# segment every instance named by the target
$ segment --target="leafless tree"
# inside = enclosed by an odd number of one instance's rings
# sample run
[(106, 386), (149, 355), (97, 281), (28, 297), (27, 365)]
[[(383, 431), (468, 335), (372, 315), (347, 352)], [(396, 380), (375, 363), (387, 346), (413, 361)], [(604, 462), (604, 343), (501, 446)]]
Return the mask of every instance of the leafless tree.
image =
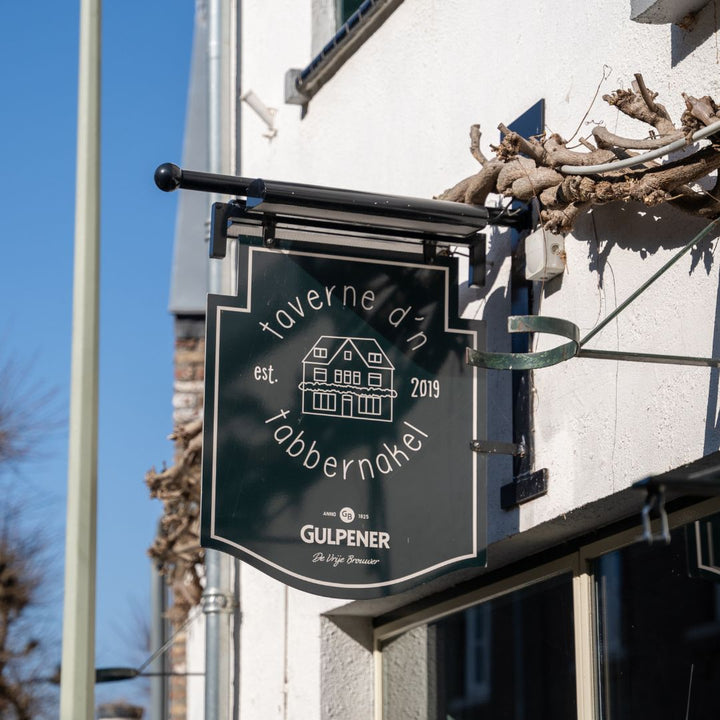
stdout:
[(38, 596), (43, 580), (43, 573), (38, 561), (43, 552), (42, 541), (19, 529), (18, 514), (9, 508), (5, 508), (4, 516), (0, 520), (0, 717), (21, 720), (31, 720), (40, 717), (47, 692), (43, 685), (49, 670), (37, 662), (43, 640), (39, 633), (39, 629), (29, 616), (32, 608), (38, 604)]
[[(52, 634), (48, 631), (44, 616), (46, 589), (53, 564), (49, 562), (47, 538), (28, 520), (30, 503), (13, 503), (8, 487), (2, 487), (3, 498), (0, 502), (0, 718), (11, 720), (36, 720), (50, 716), (57, 691), (52, 684), (52, 666), (47, 657), (56, 654)], [(0, 366), (0, 472), (9, 468), (16, 470), (22, 463), (38, 457), (44, 438), (59, 425), (53, 394), (30, 382), (31, 373), (8, 361)]]
[(164, 510), (157, 535), (149, 553), (165, 577), (173, 592), (173, 605), (168, 614), (171, 621), (177, 625), (184, 621), (190, 609), (199, 603), (202, 593), (201, 570), (204, 554), (199, 542), (200, 504), (200, 459), (202, 443), (202, 421), (198, 420), (177, 428), (171, 437), (176, 443), (176, 460), (174, 465), (159, 472), (151, 469), (145, 477), (151, 496), (163, 502)]

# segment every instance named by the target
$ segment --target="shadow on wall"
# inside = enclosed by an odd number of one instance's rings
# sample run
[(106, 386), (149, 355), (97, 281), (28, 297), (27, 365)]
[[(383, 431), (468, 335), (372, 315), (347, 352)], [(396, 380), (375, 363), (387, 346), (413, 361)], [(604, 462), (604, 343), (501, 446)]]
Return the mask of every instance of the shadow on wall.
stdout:
[[(501, 231), (496, 228), (488, 235), (487, 258), (487, 273), (484, 287), (477, 289), (468, 286), (467, 282), (461, 283), (458, 292), (459, 311), (462, 316), (474, 302), (481, 301), (481, 306), (474, 311), (474, 319), (483, 319), (486, 327), (486, 349), (495, 352), (511, 352), (511, 336), (507, 331), (507, 317), (511, 311), (509, 285), (502, 279), (502, 273), (507, 271), (506, 263), (511, 240), (509, 231)], [(493, 454), (480, 457), (486, 464), (487, 490), (487, 540), (489, 544), (518, 533), (520, 526), (519, 509), (501, 510), (501, 487), (513, 480), (513, 456)], [(487, 409), (487, 426), (484, 439), (499, 442), (513, 442), (513, 406), (512, 373), (498, 370), (487, 370), (486, 375)]]
[(710, 0), (710, 2), (695, 15), (694, 23), (685, 28), (675, 24), (671, 24), (671, 62), (673, 68), (677, 65), (715, 33), (718, 29), (718, 17), (720, 13), (720, 0)]
[[(580, 218), (574, 233), (577, 239), (588, 243), (589, 270), (598, 272), (600, 286), (604, 281), (604, 274), (611, 249), (616, 246), (639, 253), (643, 257), (654, 254), (660, 248), (668, 250), (679, 250), (707, 225), (707, 220), (690, 216), (666, 205), (655, 208), (646, 208), (637, 202), (596, 208)], [(704, 455), (720, 449), (720, 409), (718, 399), (720, 391), (720, 370), (712, 369), (709, 376), (708, 395), (705, 425)], [(690, 251), (691, 263), (689, 274), (693, 274), (701, 264), (708, 276), (713, 268), (713, 251), (717, 243), (717, 235), (711, 235)], [(711, 357), (720, 358), (720, 284), (716, 296)], [(646, 279), (638, 279), (638, 285)]]
[[(587, 243), (590, 270), (598, 273), (601, 288), (607, 263), (611, 250), (616, 247), (639, 253), (642, 259), (656, 253), (659, 249), (670, 250), (679, 250), (707, 225), (708, 221), (680, 211), (668, 205), (648, 208), (640, 203), (615, 204), (597, 207), (579, 218), (573, 234), (578, 241)], [(701, 261), (707, 275), (711, 271), (713, 263), (713, 238), (709, 237), (690, 251), (691, 263), (690, 274), (694, 273)]]
[[(720, 370), (712, 369), (710, 373), (708, 393), (708, 400), (705, 425), (704, 456), (719, 449), (720, 449), (720, 419), (718, 415), (718, 394), (720, 390)], [(720, 284), (717, 293), (715, 309), (715, 318), (712, 347), (712, 357), (720, 357)]]

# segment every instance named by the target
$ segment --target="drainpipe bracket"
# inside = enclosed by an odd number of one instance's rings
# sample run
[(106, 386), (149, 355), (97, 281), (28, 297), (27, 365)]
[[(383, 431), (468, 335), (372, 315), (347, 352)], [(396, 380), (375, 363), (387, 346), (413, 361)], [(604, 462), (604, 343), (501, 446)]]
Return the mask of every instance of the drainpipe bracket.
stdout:
[(223, 592), (216, 588), (209, 588), (203, 594), (201, 600), (201, 606), (204, 614), (221, 613), (232, 613), (235, 606), (232, 596)]

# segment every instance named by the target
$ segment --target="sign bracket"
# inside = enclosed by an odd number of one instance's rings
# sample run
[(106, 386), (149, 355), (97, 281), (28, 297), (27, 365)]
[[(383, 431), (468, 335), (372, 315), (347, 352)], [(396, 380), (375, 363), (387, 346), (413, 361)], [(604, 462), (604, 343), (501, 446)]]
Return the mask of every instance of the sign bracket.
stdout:
[[(662, 541), (667, 544), (671, 541), (668, 518), (665, 506), (667, 491), (702, 497), (720, 496), (720, 466), (717, 459), (718, 453), (703, 458), (704, 465), (697, 469), (688, 466), (659, 475), (647, 477), (633, 484), (632, 488), (647, 493), (641, 513), (642, 517), (643, 533), (642, 538), (651, 544), (655, 541)], [(660, 519), (660, 532), (653, 532), (652, 525), (653, 516)]]
[(261, 236), (266, 246), (270, 235), (276, 240), (302, 240), (320, 234), (341, 248), (346, 246), (348, 236), (357, 238), (359, 246), (378, 241), (421, 245), (425, 263), (432, 263), (440, 248), (461, 245), (470, 247), (473, 284), (484, 284), (485, 246), (481, 230), (489, 225), (521, 229), (531, 228), (532, 216), (528, 205), (513, 209), (478, 206), (446, 201), (363, 192), (327, 187), (212, 174), (182, 169), (170, 162), (157, 167), (154, 180), (160, 189), (169, 192), (179, 188), (233, 196), (228, 203), (214, 203), (211, 215), (210, 258), (222, 258), (226, 256), (228, 238), (242, 235)]
[(437, 241), (428, 239), (423, 241), (423, 259), (425, 264), (433, 264), (437, 256)]
[(265, 247), (271, 248), (275, 246), (276, 242), (275, 236), (276, 232), (276, 220), (275, 215), (271, 213), (263, 214), (262, 236)]
[(470, 449), (474, 452), (482, 454), (500, 454), (524, 457), (527, 452), (527, 447), (524, 436), (520, 443), (515, 443), (474, 439), (470, 444)]
[(520, 353), (501, 353), (483, 352), (467, 349), (467, 364), (489, 369), (506, 370), (533, 370), (551, 366), (575, 357), (711, 367), (720, 367), (720, 358), (693, 357), (646, 353), (585, 349), (585, 345), (612, 321), (684, 255), (700, 242), (708, 237), (720, 224), (720, 217), (709, 224), (697, 234), (673, 257), (591, 331), (581, 339), (578, 326), (568, 320), (550, 317), (517, 315), (508, 317), (508, 333), (542, 332), (563, 337), (569, 341), (549, 350)]

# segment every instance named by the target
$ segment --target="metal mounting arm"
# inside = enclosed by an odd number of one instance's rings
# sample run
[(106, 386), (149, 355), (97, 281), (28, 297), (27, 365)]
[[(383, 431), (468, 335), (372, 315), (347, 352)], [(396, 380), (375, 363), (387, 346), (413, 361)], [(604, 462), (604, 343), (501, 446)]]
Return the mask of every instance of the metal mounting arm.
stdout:
[(221, 257), (227, 234), (219, 221), (232, 219), (249, 225), (258, 224), (258, 219), (269, 214), (276, 218), (277, 226), (287, 225), (363, 233), (426, 243), (477, 245), (479, 231), (489, 225), (517, 228), (529, 227), (532, 218), (528, 209), (509, 210), (438, 200), (390, 195), (311, 185), (246, 178), (185, 170), (167, 162), (155, 170), (155, 183), (162, 191), (185, 189), (230, 195), (238, 198), (212, 212), (217, 228), (213, 235), (213, 241), (217, 245), (215, 257)]

